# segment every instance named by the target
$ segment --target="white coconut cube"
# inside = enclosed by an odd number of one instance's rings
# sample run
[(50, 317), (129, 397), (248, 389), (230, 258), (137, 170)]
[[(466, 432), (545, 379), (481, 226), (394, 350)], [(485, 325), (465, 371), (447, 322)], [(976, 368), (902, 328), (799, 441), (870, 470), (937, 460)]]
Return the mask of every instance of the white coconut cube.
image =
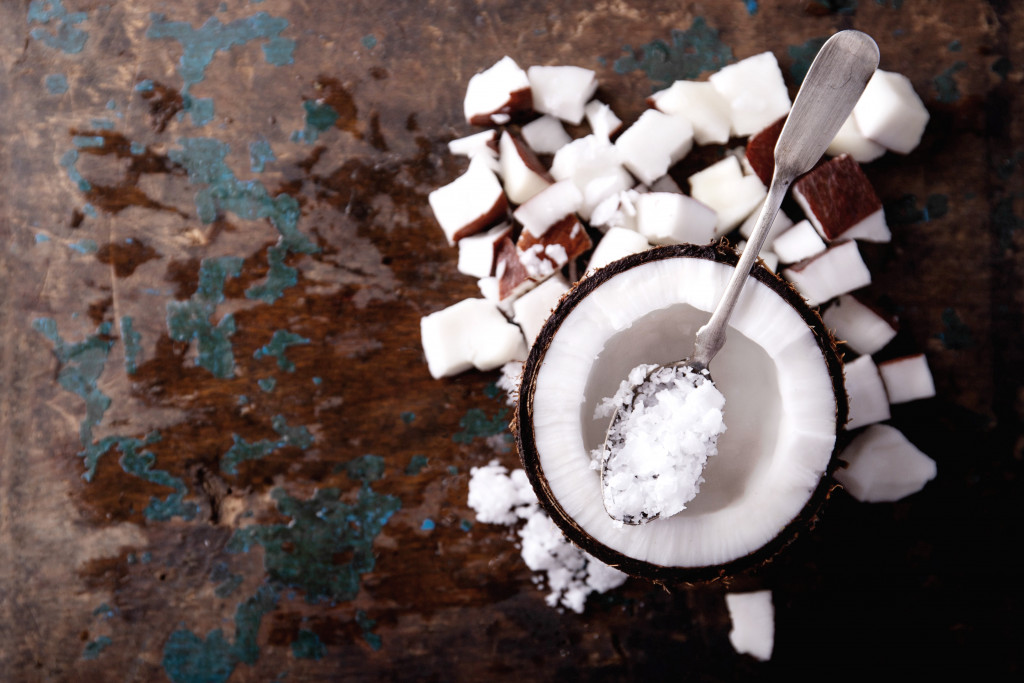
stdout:
[(526, 73), (512, 58), (505, 56), (489, 68), (470, 77), (464, 101), (464, 113), (467, 122), (476, 125), (504, 124), (508, 122), (510, 113), (528, 108), (530, 96), (530, 83)]
[(669, 87), (654, 94), (647, 100), (657, 109), (668, 114), (679, 115), (688, 119), (692, 125), (696, 143), (701, 145), (710, 144), (724, 144), (729, 140), (731, 129), (730, 105), (710, 82), (678, 80)]
[(618, 132), (622, 125), (622, 121), (612, 110), (610, 106), (598, 100), (592, 100), (586, 104), (584, 110), (586, 119), (593, 134), (601, 138), (608, 140)]
[(524, 360), (527, 353), (525, 340), (519, 327), (508, 322), (504, 315), (490, 302), (484, 299), (466, 299), (420, 319), (421, 339), (430, 374), (435, 378), (451, 376), (472, 368), (486, 371), (499, 367), (512, 360)]
[(788, 113), (791, 103), (786, 85), (774, 54), (765, 52), (724, 67), (709, 77), (709, 81), (728, 104), (732, 135), (742, 137), (757, 133)]
[(503, 187), (509, 200), (515, 204), (522, 204), (550, 185), (552, 181), (537, 159), (533, 151), (517, 140), (507, 131), (503, 131), (499, 141), (499, 153), (500, 171)]
[(619, 227), (613, 227), (606, 232), (592, 253), (586, 273), (591, 273), (609, 264), (626, 256), (648, 250), (651, 246), (645, 237), (636, 231)]
[(664, 175), (650, 185), (649, 190), (653, 192), (669, 192), (679, 194), (684, 194), (684, 192), (675, 180), (669, 175)]
[(859, 163), (866, 163), (874, 160), (884, 155), (886, 148), (864, 136), (859, 127), (853, 114), (851, 113), (839, 130), (825, 152), (831, 156), (838, 156), (842, 154), (847, 154)]
[(925, 484), (936, 476), (937, 471), (936, 462), (917, 448), (897, 429), (888, 425), (876, 424), (870, 426), (855, 437), (839, 456), (849, 466), (836, 470), (835, 477), (854, 498), (862, 502), (894, 502), (921, 490)]
[(638, 179), (646, 185), (651, 185), (659, 178), (665, 175), (670, 167), (685, 156), (692, 149), (693, 137), (693, 127), (685, 117), (669, 115), (653, 109), (648, 109), (630, 126), (619, 136), (614, 144), (619, 153), (623, 165)]
[(524, 228), (536, 237), (542, 237), (552, 225), (569, 215), (578, 212), (582, 205), (583, 197), (578, 187), (570, 180), (563, 180), (550, 185), (515, 209), (513, 216)]
[(706, 244), (714, 240), (717, 215), (714, 210), (689, 196), (682, 194), (659, 192), (639, 194), (637, 200), (637, 231), (651, 243), (661, 245), (690, 243), (695, 244)]
[(820, 254), (782, 271), (783, 277), (790, 281), (811, 306), (816, 306), (832, 298), (867, 286), (871, 281), (871, 275), (854, 241), (848, 241), (830, 247)]
[(531, 149), (540, 154), (553, 154), (564, 145), (569, 143), (572, 139), (558, 119), (549, 115), (543, 115), (521, 127), (521, 133), (524, 140)]
[(466, 172), (450, 183), (429, 193), (428, 202), (449, 243), (453, 244), (461, 238), (474, 234), (498, 222), (507, 215), (507, 199), (500, 182), (483, 157), (472, 159)]
[(910, 79), (900, 73), (877, 70), (867, 85), (853, 112), (859, 131), (868, 139), (900, 154), (906, 154), (913, 150), (919, 143), (930, 117), (928, 110), (914, 89)]
[(822, 314), (825, 325), (831, 329), (839, 340), (846, 343), (851, 349), (860, 354), (873, 354), (885, 347), (897, 334), (897, 330), (890, 322), (852, 295), (843, 295)]
[(603, 231), (616, 227), (637, 231), (637, 201), (642, 192), (636, 189), (629, 189), (617, 193), (604, 199), (593, 209), (590, 219), (590, 225)]
[(899, 404), (935, 396), (936, 392), (933, 377), (924, 354), (915, 354), (879, 363), (879, 369), (887, 391), (890, 403)]
[(849, 430), (887, 420), (891, 417), (888, 397), (879, 370), (870, 356), (864, 355), (844, 365), (844, 382), (849, 402), (849, 419), (845, 427)]
[[(768, 235), (761, 249), (772, 249), (774, 240), (780, 234), (794, 225), (793, 221), (785, 212), (781, 210), (777, 212)], [(756, 224), (759, 217), (760, 209), (750, 214), (739, 227), (739, 231), (742, 236), (749, 239), (756, 227)]]
[(543, 114), (548, 114), (577, 125), (583, 121), (585, 104), (591, 99), (598, 86), (595, 71), (575, 66), (532, 66), (526, 71), (532, 93), (534, 110)]
[(813, 225), (806, 219), (797, 223), (777, 236), (772, 243), (772, 249), (783, 263), (795, 263), (814, 256), (826, 250), (826, 245)]
[(550, 315), (562, 297), (569, 289), (569, 283), (559, 274), (549, 278), (521, 296), (513, 302), (513, 320), (521, 328), (529, 346), (531, 346)]
[(457, 266), (458, 272), (478, 278), (484, 278), (493, 274), (495, 262), (495, 245), (501, 239), (511, 234), (511, 224), (503, 223), (484, 232), (461, 239), (458, 243), (459, 252)]
[(557, 180), (571, 180), (583, 194), (583, 201), (578, 213), (584, 220), (589, 220), (592, 211), (600, 202), (617, 193), (631, 188), (634, 183), (633, 177), (623, 166), (617, 149), (608, 140), (590, 134), (563, 146), (554, 156), (550, 170), (551, 175)]
[(448, 146), (449, 152), (457, 156), (463, 156), (471, 158), (481, 155), (497, 160), (498, 154), (493, 145), (496, 135), (496, 131), (492, 129), (449, 141)]
[(729, 635), (730, 642), (737, 653), (748, 654), (761, 661), (768, 661), (773, 653), (775, 624), (771, 590), (763, 590), (746, 593), (726, 593), (726, 604), (732, 625)]
[(691, 196), (714, 210), (718, 217), (716, 225), (716, 234), (721, 235), (733, 229), (755, 210), (760, 208), (767, 194), (767, 190), (756, 175), (744, 175), (739, 161), (735, 155), (728, 155), (721, 160), (689, 177)]

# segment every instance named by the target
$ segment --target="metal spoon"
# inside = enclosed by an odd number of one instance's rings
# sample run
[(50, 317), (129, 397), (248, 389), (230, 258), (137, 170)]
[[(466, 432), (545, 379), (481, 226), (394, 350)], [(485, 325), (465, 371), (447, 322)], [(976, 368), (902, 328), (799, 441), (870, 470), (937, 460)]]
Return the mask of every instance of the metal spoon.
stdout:
[[(878, 65), (879, 55), (876, 43), (866, 34), (852, 30), (837, 32), (824, 44), (814, 60), (799, 90), (774, 150), (774, 173), (758, 220), (729, 282), (708, 323), (698, 330), (693, 353), (690, 358), (652, 368), (646, 375), (645, 384), (650, 381), (651, 375), (664, 368), (688, 367), (692, 373), (710, 378), (709, 364), (724, 344), (727, 324), (786, 193), (795, 179), (812, 168), (821, 157), (857, 102)], [(600, 467), (603, 494), (607, 471), (618, 450), (613, 448), (606, 435)], [(612, 416), (608, 432), (621, 419), (626, 408), (632, 409), (643, 384), (635, 386), (631, 401), (621, 405)], [(620, 518), (610, 514), (612, 518), (628, 524), (641, 524), (656, 519), (659, 515)]]

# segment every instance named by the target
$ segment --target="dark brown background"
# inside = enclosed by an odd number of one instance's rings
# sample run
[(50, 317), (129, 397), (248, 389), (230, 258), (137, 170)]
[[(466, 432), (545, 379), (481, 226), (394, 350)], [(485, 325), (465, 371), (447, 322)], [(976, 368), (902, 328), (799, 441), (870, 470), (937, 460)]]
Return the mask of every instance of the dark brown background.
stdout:
[[(1022, 168), (1021, 100), (1023, 5), (1010, 2), (896, 0), (507, 2), (94, 2), (34, 3), (0, 2), (0, 293), (0, 678), (7, 680), (164, 680), (178, 668), (167, 644), (225, 645), (196, 670), (243, 680), (340, 680), (641, 679), (708, 680), (1008, 679), (1020, 674), (1019, 480), (1022, 452)], [(512, 467), (518, 459), (502, 435), (488, 436), (505, 416), (493, 373), (468, 373), (442, 382), (429, 379), (419, 343), (419, 318), (476, 292), (427, 208), (426, 193), (456, 177), (465, 164), (447, 153), (446, 141), (469, 133), (460, 108), (467, 78), (507, 53), (521, 64), (576, 64), (597, 70), (602, 97), (628, 122), (639, 114), (655, 73), (619, 62), (704, 21), (735, 59), (771, 49), (791, 84), (809, 43), (848, 26), (871, 33), (881, 46), (882, 68), (908, 74), (933, 115), (921, 146), (908, 158), (892, 154), (867, 166), (894, 227), (893, 244), (864, 250), (876, 280), (868, 291), (903, 320), (899, 338), (884, 354), (926, 351), (939, 397), (895, 409), (892, 422), (938, 462), (939, 475), (922, 492), (896, 504), (861, 505), (840, 491), (818, 525), (775, 563), (733, 585), (773, 589), (777, 629), (773, 661), (763, 664), (732, 652), (722, 586), (668, 591), (637, 581), (589, 601), (583, 616), (546, 607), (506, 528), (476, 523), (465, 502), (469, 469), (495, 458)], [(233, 378), (195, 366), (195, 345), (170, 338), (166, 304), (194, 296), (203, 259), (242, 258), (207, 323), (234, 313)], [(297, 230), (318, 252), (285, 255), (298, 277), (273, 303), (250, 299), (245, 291), (264, 280), (278, 234), (269, 218), (224, 204), (208, 222), (199, 216), (195, 194), (211, 186), (245, 200), (291, 195), (302, 208)], [(352, 538), (369, 527), (386, 494), (401, 503), (382, 529), (359, 540), (374, 558), (352, 595), (323, 583), (359, 558), (301, 533), (331, 531)], [(156, 457), (148, 469), (129, 466), (115, 449), (100, 457), (93, 481), (85, 481), (80, 428), (106, 396), (90, 437), (162, 438), (136, 450)], [(226, 177), (189, 179), (183, 140), (200, 136), (229, 146)], [(295, 43), (291, 63), (277, 66), (265, 59), (266, 33), (224, 43), (231, 30), (253, 26), (257, 11), (288, 21), (277, 35)], [(206, 68), (185, 96), (214, 99), (214, 117), (201, 127), (184, 113), (182, 58), (188, 53)], [(305, 504), (319, 487), (342, 516), (331, 526), (278, 507), (272, 490)], [(196, 515), (161, 522), (143, 512), (151, 498), (168, 499), (177, 481)], [(289, 524), (295, 533), (242, 550), (228, 543), (240, 526)], [(154, 11), (199, 30), (210, 18), (208, 43), (156, 38)], [(256, 353), (279, 328), (310, 340), (287, 349), (291, 372)], [(236, 441), (271, 443), (265, 456), (225, 473), (219, 462)], [(306, 127), (304, 104), (332, 107), (338, 118), (314, 139), (292, 136)], [(277, 444), (276, 415), (309, 432), (313, 442)], [(701, 64), (706, 46), (668, 53), (668, 71)], [(250, 171), (249, 144), (263, 140), (277, 156), (262, 172)], [(313, 632), (324, 648), (318, 660), (292, 647)], [(282, 576), (272, 554), (307, 568), (298, 580)], [(52, 319), (69, 356), (35, 328)], [(138, 352), (126, 345), (125, 318), (139, 335)], [(381, 472), (360, 475), (351, 462), (384, 464)], [(253, 617), (243, 609), (269, 594), (273, 601)], [(346, 520), (361, 490), (371, 503)], [(99, 356), (71, 346), (92, 338)], [(69, 373), (85, 382), (68, 390)]]

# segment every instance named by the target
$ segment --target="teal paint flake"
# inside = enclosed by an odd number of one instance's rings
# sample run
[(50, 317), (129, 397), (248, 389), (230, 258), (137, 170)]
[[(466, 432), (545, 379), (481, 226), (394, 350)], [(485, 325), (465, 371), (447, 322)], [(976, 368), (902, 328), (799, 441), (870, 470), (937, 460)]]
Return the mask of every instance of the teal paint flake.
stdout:
[(84, 239), (77, 242), (71, 243), (68, 244), (68, 248), (77, 253), (85, 255), (94, 254), (98, 251), (98, 245), (95, 240), (89, 239)]
[(262, 378), (257, 381), (257, 384), (262, 391), (269, 393), (273, 391), (276, 387), (277, 382), (276, 378), (270, 377)]
[(416, 418), (415, 412), (407, 411), (401, 413), (400, 418), (402, 422), (408, 425), (412, 423)]
[(384, 477), (385, 465), (384, 459), (380, 456), (369, 454), (365, 454), (345, 463), (341, 463), (335, 470), (336, 472), (345, 471), (351, 479), (367, 483), (380, 480)]
[(933, 194), (928, 197), (923, 206), (919, 206), (917, 197), (912, 194), (907, 194), (885, 204), (885, 215), (887, 223), (891, 225), (901, 225), (925, 222), (943, 217), (948, 213), (948, 196), (941, 194)]
[(355, 617), (357, 624), (363, 632), (364, 639), (374, 651), (380, 650), (382, 645), (382, 640), (380, 635), (372, 632), (373, 627), (376, 625), (376, 621), (369, 618), (364, 610), (357, 610)]
[(933, 80), (934, 85), (938, 93), (938, 101), (945, 103), (950, 103), (955, 102), (960, 99), (961, 95), (958, 86), (954, 77), (957, 72), (967, 67), (967, 63), (961, 60), (956, 62)]
[(276, 66), (284, 66), (294, 64), (294, 51), (297, 43), (291, 39), (278, 37), (270, 40), (262, 46), (265, 61), (270, 64)]
[(319, 660), (324, 656), (326, 649), (323, 643), (319, 637), (315, 632), (305, 629), (299, 629), (291, 646), (293, 656), (298, 659), (304, 659)]
[(51, 241), (51, 239), (48, 235), (41, 233), (37, 233), (35, 236), (35, 240), (36, 244), (39, 244)]
[(375, 36), (371, 34), (366, 34), (361, 40), (361, 44), (368, 49), (373, 49), (378, 44), (378, 40)]
[(283, 290), (298, 283), (298, 271), (284, 262), (290, 254), (316, 254), (320, 249), (298, 230), (300, 208), (297, 199), (283, 193), (272, 198), (263, 184), (256, 181), (240, 181), (224, 161), (230, 148), (226, 143), (210, 138), (185, 138), (180, 141), (181, 149), (172, 150), (167, 154), (171, 160), (185, 167), (191, 184), (206, 185), (194, 196), (198, 214), (203, 223), (212, 223), (221, 211), (229, 211), (246, 220), (268, 219), (280, 235), (279, 242), (268, 250), (269, 271), (265, 282), (252, 287), (245, 293), (248, 298), (272, 303), (283, 295)]
[(460, 529), (465, 532), (467, 532), (472, 529), (473, 523), (469, 520), (464, 519), (460, 521)]
[(112, 639), (107, 636), (101, 636), (86, 644), (82, 654), (82, 659), (89, 660), (94, 660), (108, 647), (113, 643)]
[(147, 148), (143, 143), (132, 141), (130, 144), (130, 153), (135, 156), (139, 156), (145, 153)]
[(756, 0), (743, 0), (745, 7), (747, 11), (748, 15), (752, 16), (756, 14), (759, 8), (758, 1)]
[(414, 476), (419, 474), (423, 468), (427, 466), (428, 462), (427, 456), (421, 454), (413, 455), (405, 469), (404, 473), (409, 476)]
[(77, 163), (79, 159), (79, 153), (77, 149), (71, 149), (64, 154), (59, 162), (61, 166), (65, 168), (68, 176), (76, 185), (81, 192), (89, 192), (92, 188), (91, 184), (81, 175), (77, 168)]
[(974, 345), (974, 339), (969, 327), (964, 323), (955, 309), (951, 308), (945, 308), (941, 316), (944, 330), (935, 335), (948, 350), (962, 350), (970, 348)]
[(276, 415), (272, 420), (272, 426), (274, 430), (281, 438), (277, 440), (262, 440), (252, 443), (247, 442), (236, 434), (231, 435), (234, 442), (232, 446), (221, 458), (220, 467), (223, 472), (230, 475), (237, 475), (237, 468), (240, 463), (264, 458), (276, 451), (287, 446), (292, 446), (302, 449), (307, 449), (313, 444), (314, 438), (307, 428), (303, 426), (293, 427), (288, 425), (284, 415)]
[(186, 520), (194, 519), (198, 513), (198, 506), (184, 501), (190, 491), (183, 480), (165, 471), (153, 469), (157, 458), (152, 452), (142, 449), (159, 441), (161, 437), (158, 432), (152, 432), (142, 440), (130, 437), (119, 436), (107, 437), (94, 446), (87, 448), (84, 455), (87, 469), (84, 478), (89, 482), (94, 477), (99, 458), (112, 450), (118, 450), (122, 453), (119, 463), (123, 471), (145, 481), (172, 489), (173, 493), (163, 500), (152, 496), (144, 514), (147, 518), (156, 521), (168, 521), (176, 516)]
[(245, 578), (240, 574), (232, 574), (218, 584), (214, 591), (215, 596), (223, 599), (230, 596), (240, 587)]
[(175, 683), (222, 683), (227, 681), (239, 663), (252, 664), (259, 659), (257, 636), (262, 618), (276, 608), (279, 596), (271, 586), (265, 584), (249, 599), (238, 605), (235, 615), (235, 642), (228, 642), (221, 628), (210, 631), (204, 639), (189, 630), (179, 629), (173, 632), (164, 646), (162, 662), (165, 673)]
[(265, 140), (260, 140), (249, 144), (250, 170), (255, 173), (262, 173), (265, 169), (266, 163), (276, 161), (276, 157), (269, 143)]
[(317, 386), (318, 386), (322, 385), (323, 381), (322, 377), (316, 376), (312, 378), (313, 383)]
[(69, 88), (69, 84), (67, 78), (64, 74), (51, 74), (46, 76), (44, 83), (47, 90), (50, 94), (58, 95), (66, 93)]
[(303, 130), (292, 136), (295, 141), (302, 141), (308, 144), (315, 143), (320, 134), (330, 129), (335, 123), (339, 117), (339, 113), (334, 108), (327, 104), (313, 100), (303, 102), (303, 107), (305, 111), (305, 126)]
[[(108, 118), (95, 118), (91, 120), (91, 125), (94, 129), (101, 130), (113, 130), (115, 126), (115, 122)], [(102, 137), (100, 137), (101, 142), (98, 146), (103, 147)]]
[(453, 475), (459, 474), (458, 473), (458, 467), (453, 465), (449, 465), (447, 469), (448, 474)]
[[(182, 94), (184, 110), (190, 114), (195, 125), (203, 125), (213, 118), (214, 109), (213, 100), (193, 98), (189, 91), (194, 85), (204, 80), (206, 71), (217, 52), (226, 52), (233, 48), (260, 39), (273, 40), (279, 38), (281, 33), (289, 24), (286, 19), (273, 17), (265, 12), (260, 12), (252, 16), (224, 24), (216, 17), (211, 17), (197, 30), (185, 21), (168, 21), (163, 14), (151, 14), (152, 22), (146, 36), (150, 39), (173, 39), (181, 44), (183, 51), (177, 68), (183, 80)], [(278, 47), (270, 56), (276, 59), (282, 48)], [(263, 57), (273, 64), (270, 60), (265, 52)]]
[(423, 520), (423, 521), (420, 527), (421, 530), (430, 531), (434, 530), (436, 526), (435, 522), (431, 518), (427, 518)]
[[(253, 545), (261, 545), (264, 550), (264, 567), (274, 584), (304, 591), (307, 603), (314, 604), (323, 600), (346, 601), (354, 599), (359, 591), (361, 574), (372, 571), (375, 565), (373, 542), (393, 514), (402, 507), (398, 497), (375, 492), (368, 481), (363, 480), (355, 502), (349, 503), (340, 499), (340, 491), (336, 488), (319, 489), (309, 500), (299, 500), (276, 488), (272, 493), (280, 513), (292, 519), (285, 524), (247, 526), (236, 531), (227, 545), (228, 552), (248, 552)], [(337, 557), (348, 557), (347, 562), (339, 563)]]
[(960, 52), (962, 49), (962, 44), (960, 40), (952, 40), (947, 47), (948, 50), (952, 52)]
[(138, 83), (135, 87), (135, 91), (140, 92), (152, 92), (155, 88), (155, 82), (151, 79), (144, 79)]
[(92, 616), (101, 616), (106, 619), (115, 616), (116, 610), (104, 602), (92, 611)]
[(497, 398), (501, 395), (501, 390), (494, 381), (486, 385), (483, 391), (486, 397), (494, 399)]
[(230, 337), (237, 331), (233, 315), (225, 315), (216, 325), (212, 321), (216, 308), (224, 299), (224, 289), (227, 279), (238, 277), (243, 263), (242, 259), (237, 257), (206, 258), (201, 263), (197, 290), (188, 301), (171, 301), (167, 303), (167, 326), (172, 339), (182, 342), (196, 341), (198, 349), (197, 365), (206, 369), (219, 378), (230, 378), (234, 376), (234, 358)]
[(125, 348), (125, 369), (128, 374), (135, 374), (138, 368), (137, 360), (141, 350), (140, 342), (142, 337), (133, 327), (134, 323), (133, 318), (129, 316), (122, 316), (120, 324), (122, 338)]
[(275, 357), (279, 368), (284, 371), (294, 372), (296, 368), (295, 364), (285, 356), (286, 350), (292, 346), (309, 344), (310, 340), (294, 333), (279, 329), (274, 332), (270, 341), (254, 353), (254, 358), (259, 359), (266, 357)]
[(31, 0), (27, 16), (27, 23), (31, 25), (35, 23), (51, 26), (56, 19), (57, 23), (55, 32), (50, 32), (40, 27), (33, 28), (30, 34), (32, 38), (52, 48), (60, 50), (68, 54), (76, 54), (82, 51), (88, 39), (88, 33), (75, 27), (86, 20), (88, 15), (84, 12), (69, 13), (63, 4), (63, 0)]
[[(82, 210), (84, 214), (92, 218), (97, 218), (98, 214), (95, 207), (91, 203), (87, 203), (83, 206)], [(94, 253), (94, 251), (91, 251), (87, 253)]]
[(793, 63), (790, 69), (790, 74), (794, 84), (801, 85), (814, 59), (829, 37), (825, 36), (811, 39), (800, 45), (794, 46), (789, 46), (788, 51), (789, 56), (793, 59)]
[(484, 438), (508, 432), (508, 425), (507, 410), (502, 410), (491, 418), (481, 409), (474, 408), (468, 410), (460, 421), (460, 426), (464, 429), (453, 436), (453, 440), (457, 443), (468, 444), (475, 438)]
[(616, 73), (624, 74), (637, 70), (643, 70), (653, 83), (653, 89), (658, 90), (667, 87), (677, 80), (686, 79), (695, 79), (703, 73), (716, 71), (734, 60), (731, 49), (719, 40), (719, 31), (708, 25), (704, 17), (696, 17), (686, 31), (675, 29), (671, 31), (671, 44), (659, 39), (640, 47), (639, 54), (629, 45), (622, 48), (626, 55), (613, 62)]

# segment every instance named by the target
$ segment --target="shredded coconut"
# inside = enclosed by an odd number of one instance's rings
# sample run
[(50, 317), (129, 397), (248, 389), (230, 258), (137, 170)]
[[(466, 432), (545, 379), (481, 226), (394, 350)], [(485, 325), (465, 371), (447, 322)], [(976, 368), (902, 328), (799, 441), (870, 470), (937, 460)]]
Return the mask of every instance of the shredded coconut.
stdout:
[(475, 510), (477, 521), (513, 526), (523, 519), (526, 523), (517, 531), (521, 541), (521, 556), (528, 567), (539, 574), (537, 583), (545, 584), (549, 592), (544, 601), (552, 607), (562, 606), (582, 614), (588, 595), (593, 592), (603, 593), (619, 586), (628, 578), (626, 574), (605, 564), (570, 543), (539, 505), (524, 470), (516, 468), (510, 472), (495, 459), (486, 466), (472, 468), (470, 474), (468, 505)]
[(495, 385), (506, 393), (506, 404), (512, 406), (517, 405), (519, 394), (519, 389), (524, 363), (521, 361), (509, 361), (500, 368), (501, 373)]
[(668, 517), (682, 511), (697, 494), (704, 480), (702, 473), (709, 457), (717, 454), (717, 437), (726, 430), (723, 418), (724, 397), (706, 373), (698, 374), (686, 366), (661, 368), (648, 375), (657, 365), (640, 365), (632, 370), (613, 396), (601, 401), (595, 411), (595, 417), (611, 417), (617, 409), (622, 408), (609, 430), (607, 443), (592, 452), (592, 468), (605, 468), (602, 476), (604, 504), (610, 516), (625, 523), (643, 523), (659, 517)]

